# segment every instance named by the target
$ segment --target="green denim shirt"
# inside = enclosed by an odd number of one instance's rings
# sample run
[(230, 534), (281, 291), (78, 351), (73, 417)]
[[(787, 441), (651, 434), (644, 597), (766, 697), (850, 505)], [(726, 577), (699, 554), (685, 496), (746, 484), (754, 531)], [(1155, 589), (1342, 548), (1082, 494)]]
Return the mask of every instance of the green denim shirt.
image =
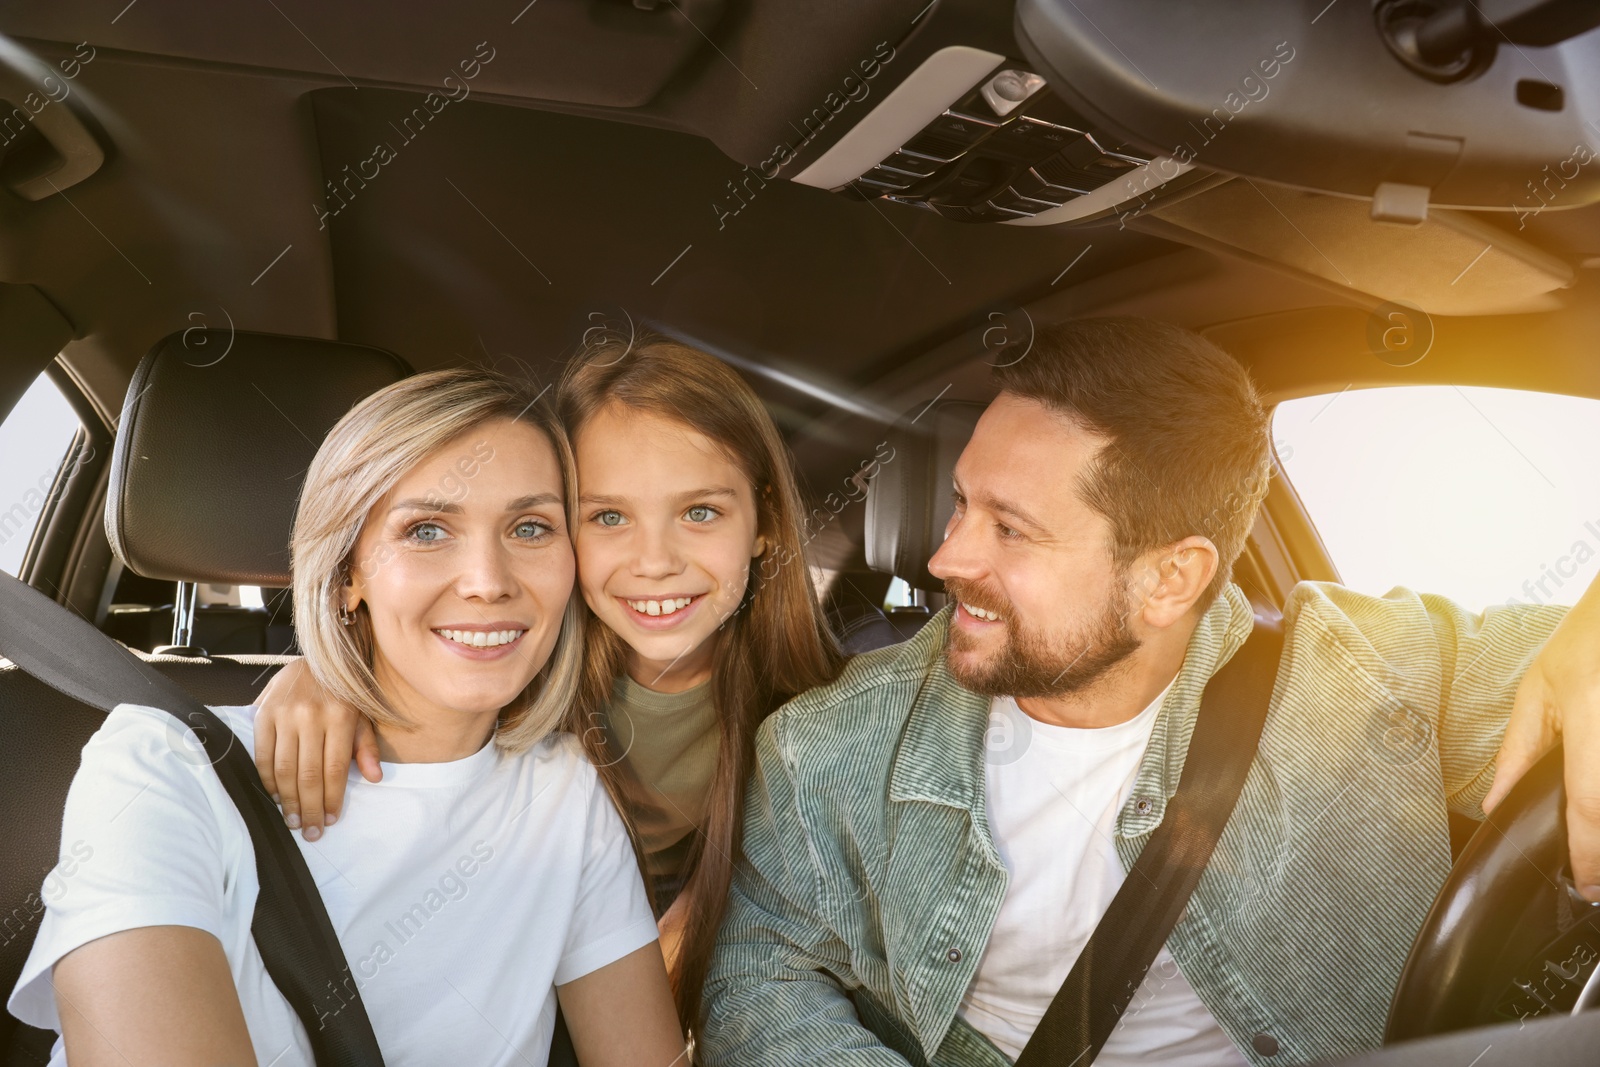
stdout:
[[(1295, 588), (1285, 607), (1286, 643), (1266, 725), (1240, 800), (1168, 948), (1203, 1002), (1251, 1062), (1266, 1067), (1348, 1054), (1380, 1045), (1391, 995), (1415, 935), (1450, 867), (1447, 809), (1479, 818), (1517, 683), (1565, 610), (1557, 607), (1495, 607), (1478, 616), (1442, 598), (1396, 590), (1379, 599), (1320, 582)], [(709, 1067), (768, 1065), (1005, 1065), (1010, 1060), (957, 1014), (1005, 895), (1008, 878), (986, 819), (985, 764), (989, 701), (956, 684), (942, 656), (949, 616), (941, 612), (912, 641), (855, 658), (835, 683), (795, 698), (770, 717), (759, 730), (741, 856), (704, 994), (707, 1009), (697, 1048)], [(1249, 635), (1253, 614), (1241, 590), (1231, 585), (1201, 618), (1160, 712), (1115, 832), (1122, 865), (1130, 867), (1176, 791), (1204, 685)]]

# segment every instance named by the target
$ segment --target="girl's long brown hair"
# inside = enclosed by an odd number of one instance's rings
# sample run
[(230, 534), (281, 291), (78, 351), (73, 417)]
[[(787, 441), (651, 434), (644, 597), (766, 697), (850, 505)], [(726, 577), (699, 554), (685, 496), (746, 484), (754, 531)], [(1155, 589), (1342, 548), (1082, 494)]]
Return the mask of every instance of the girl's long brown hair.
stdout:
[[(656, 336), (620, 337), (609, 333), (595, 336), (569, 367), (558, 394), (559, 413), (573, 439), (597, 412), (611, 404), (681, 422), (716, 443), (748, 478), (758, 507), (758, 531), (766, 539), (763, 553), (751, 561), (748, 589), (740, 606), (719, 628), (710, 688), (720, 728), (719, 754), (704, 818), (688, 857), (691, 872), (683, 888), (690, 902), (673, 982), (680, 1019), (686, 1028), (698, 1028), (701, 994), (741, 843), (743, 787), (752, 761), (754, 736), (759, 723), (786, 699), (836, 678), (844, 661), (815, 593), (803, 550), (804, 512), (788, 449), (759, 398), (729, 366), (699, 349)], [(624, 672), (627, 645), (607, 627), (591, 619), (579, 694), (567, 727), (582, 737), (589, 756), (604, 770), (614, 797), (626, 795), (601, 723), (617, 678)]]

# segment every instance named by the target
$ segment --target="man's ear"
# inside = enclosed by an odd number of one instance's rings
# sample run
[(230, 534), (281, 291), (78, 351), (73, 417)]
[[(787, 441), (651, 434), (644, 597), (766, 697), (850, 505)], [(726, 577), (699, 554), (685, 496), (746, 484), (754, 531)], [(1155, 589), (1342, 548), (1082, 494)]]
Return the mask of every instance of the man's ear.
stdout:
[(1159, 628), (1171, 626), (1189, 613), (1204, 593), (1219, 569), (1220, 559), (1216, 546), (1207, 538), (1195, 534), (1148, 555), (1135, 566), (1135, 607), (1148, 625)]

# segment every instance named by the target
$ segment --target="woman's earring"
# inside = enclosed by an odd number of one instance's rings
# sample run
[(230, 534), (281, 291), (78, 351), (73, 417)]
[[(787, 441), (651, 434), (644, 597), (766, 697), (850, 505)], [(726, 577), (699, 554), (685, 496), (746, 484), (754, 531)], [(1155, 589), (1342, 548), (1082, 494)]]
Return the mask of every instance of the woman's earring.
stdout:
[(338, 611), (338, 618), (341, 624), (347, 627), (352, 626), (355, 620), (355, 613), (349, 609), (341, 605)]

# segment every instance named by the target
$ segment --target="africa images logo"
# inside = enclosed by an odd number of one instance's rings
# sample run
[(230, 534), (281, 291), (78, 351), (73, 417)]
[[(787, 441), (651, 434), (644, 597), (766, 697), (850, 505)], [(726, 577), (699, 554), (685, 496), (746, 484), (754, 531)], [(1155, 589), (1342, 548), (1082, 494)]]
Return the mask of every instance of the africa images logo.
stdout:
[(839, 89), (828, 92), (820, 104), (802, 117), (798, 127), (802, 135), (793, 142), (784, 142), (777, 145), (770, 156), (755, 168), (746, 165), (737, 177), (738, 185), (733, 178), (725, 184), (732, 195), (731, 202), (714, 201), (712, 206), (718, 221), (718, 230), (724, 229), (728, 219), (738, 215), (748, 204), (746, 197), (740, 195), (741, 187), (750, 200), (807, 146), (814, 141), (833, 120), (853, 102), (860, 103), (867, 99), (871, 91), (870, 83), (895, 56), (895, 49), (885, 40), (876, 46), (872, 57), (859, 61), (852, 73), (843, 78)]

